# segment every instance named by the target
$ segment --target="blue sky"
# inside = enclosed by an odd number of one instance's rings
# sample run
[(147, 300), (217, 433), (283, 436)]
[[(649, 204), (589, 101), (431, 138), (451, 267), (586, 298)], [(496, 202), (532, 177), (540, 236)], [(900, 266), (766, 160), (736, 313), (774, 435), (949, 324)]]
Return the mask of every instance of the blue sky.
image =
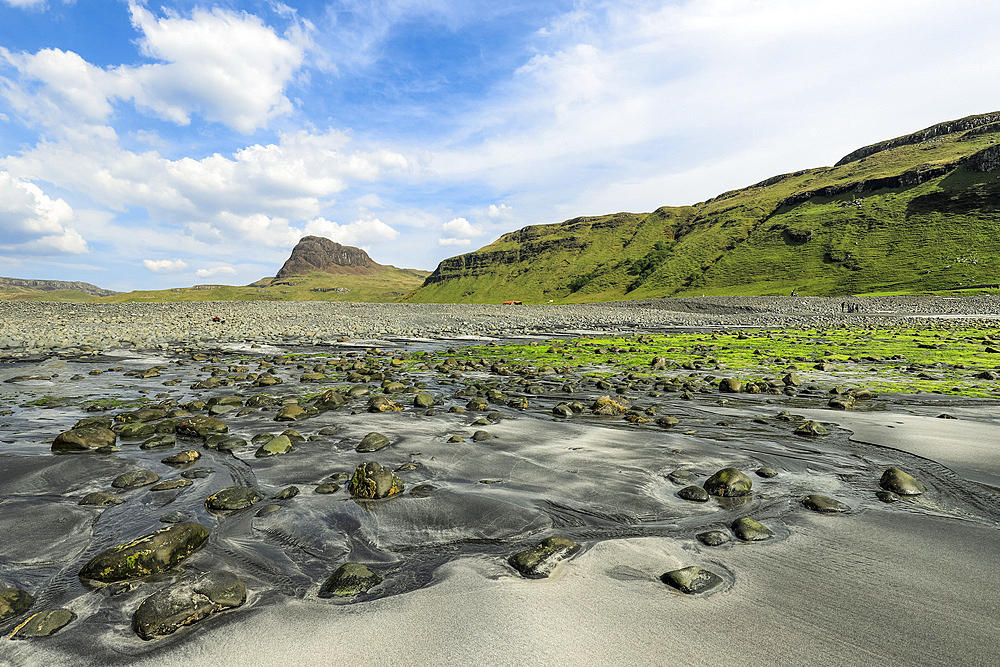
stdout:
[(314, 234), (364, 248), (380, 263), (430, 270), (446, 257), (473, 250), (516, 228), (582, 216), (690, 204), (779, 173), (832, 164), (854, 148), (961, 116), (1000, 110), (1000, 49), (994, 47), (1000, 4), (989, 0), (863, 0), (493, 1), (409, 0), (146, 2), (139, 0), (0, 0), (0, 276), (86, 281), (116, 290), (155, 289), (204, 283), (246, 284), (275, 273), (301, 235)]

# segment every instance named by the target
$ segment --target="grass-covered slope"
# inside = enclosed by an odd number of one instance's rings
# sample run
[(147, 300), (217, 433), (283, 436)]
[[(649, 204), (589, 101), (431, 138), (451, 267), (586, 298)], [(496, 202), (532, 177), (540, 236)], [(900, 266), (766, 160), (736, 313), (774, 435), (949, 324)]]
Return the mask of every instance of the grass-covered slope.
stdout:
[(852, 152), (835, 166), (785, 174), (689, 207), (665, 207), (648, 214), (617, 214), (528, 227), (506, 235), (480, 250), (444, 261), (410, 300), (424, 302), (489, 302), (506, 300), (572, 302), (709, 294), (787, 294), (792, 291), (815, 295), (918, 292), (963, 289), (1000, 283), (1000, 112), (953, 121)]

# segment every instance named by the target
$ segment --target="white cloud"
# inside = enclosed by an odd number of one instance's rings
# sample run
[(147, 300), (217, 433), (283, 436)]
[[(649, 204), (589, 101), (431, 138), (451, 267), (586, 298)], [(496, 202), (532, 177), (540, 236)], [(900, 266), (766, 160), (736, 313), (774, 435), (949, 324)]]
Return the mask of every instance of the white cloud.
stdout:
[(491, 218), (495, 219), (508, 218), (513, 212), (511, 207), (502, 202), (499, 206), (495, 204), (490, 204), (487, 211), (487, 215)]
[(307, 223), (304, 229), (304, 234), (325, 237), (342, 244), (354, 245), (379, 240), (395, 240), (399, 234), (397, 230), (376, 218), (368, 218), (360, 219), (348, 224), (341, 224), (319, 217)]
[(479, 228), (473, 225), (465, 217), (457, 217), (447, 222), (442, 225), (442, 230), (455, 237), (466, 238), (481, 236), (484, 232)]
[(472, 241), (470, 239), (458, 238), (441, 238), (437, 241), (439, 246), (464, 246), (471, 245)]
[(2, 1), (11, 6), (21, 8), (34, 7), (42, 5), (47, 1), (45, 0), (4, 0)]
[(0, 87), (0, 91), (22, 116), (52, 129), (84, 122), (106, 123), (116, 101), (133, 101), (138, 108), (177, 125), (189, 125), (194, 114), (248, 134), (267, 125), (270, 120), (293, 109), (283, 91), (304, 62), (310, 43), (308, 24), (296, 23), (282, 37), (255, 16), (218, 9), (194, 9), (188, 19), (169, 11), (161, 18), (134, 2), (129, 4), (133, 26), (142, 34), (137, 43), (143, 55), (158, 62), (101, 69), (87, 62), (76, 53), (54, 49), (43, 49), (34, 54), (14, 53), (0, 47), (0, 60), (15, 68), (20, 76)]
[(7, 171), (0, 170), (0, 241), (0, 249), (15, 250), (28, 254), (80, 254), (88, 252), (87, 243), (77, 231), (66, 225), (75, 219), (73, 210), (65, 201), (48, 197), (38, 186), (30, 182), (12, 177)]
[(222, 275), (233, 275), (237, 274), (237, 270), (233, 267), (228, 265), (221, 265), (215, 267), (198, 269), (196, 272), (196, 276), (204, 278)]
[(154, 260), (144, 259), (143, 264), (147, 270), (156, 273), (176, 273), (185, 270), (188, 266), (186, 262), (180, 259), (170, 260)]

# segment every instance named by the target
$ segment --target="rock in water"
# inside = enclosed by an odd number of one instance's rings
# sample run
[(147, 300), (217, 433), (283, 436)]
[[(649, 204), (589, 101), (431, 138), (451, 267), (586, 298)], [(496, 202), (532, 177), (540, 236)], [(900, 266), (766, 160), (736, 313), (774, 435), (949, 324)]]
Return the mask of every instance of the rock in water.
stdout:
[(29, 609), (34, 601), (34, 597), (25, 591), (15, 588), (0, 588), (0, 624), (23, 613)]
[(76, 618), (75, 614), (67, 609), (49, 609), (34, 614), (18, 625), (10, 635), (11, 640), (45, 637), (56, 633)]
[(365, 593), (371, 588), (381, 582), (381, 578), (365, 565), (357, 563), (345, 563), (338, 568), (322, 585), (319, 592), (319, 597), (346, 597)]
[(108, 493), (99, 491), (86, 494), (79, 502), (78, 505), (97, 506), (120, 505), (124, 500)]
[(206, 499), (206, 506), (209, 510), (226, 511), (241, 510), (249, 507), (260, 499), (259, 495), (252, 487), (238, 486), (224, 488)]
[(794, 433), (797, 435), (812, 437), (827, 435), (829, 432), (823, 425), (818, 422), (810, 420), (805, 422), (795, 429)]
[(747, 517), (742, 517), (733, 522), (731, 527), (734, 533), (740, 540), (749, 541), (760, 541), (768, 539), (774, 536), (773, 531), (761, 523)]
[(508, 560), (509, 564), (524, 576), (530, 578), (543, 578), (548, 576), (558, 563), (579, 551), (580, 545), (566, 538), (558, 536), (554, 536), (544, 539), (538, 546), (514, 554)]
[(169, 526), (126, 543), (110, 548), (99, 554), (86, 564), (80, 572), (80, 577), (104, 583), (111, 583), (158, 573), (165, 571), (182, 561), (206, 542), (210, 531), (203, 525), (192, 522), (185, 522)]
[(901, 496), (906, 496), (919, 495), (926, 491), (926, 486), (911, 475), (896, 467), (893, 467), (886, 470), (883, 474), (880, 480), (880, 485), (884, 490), (889, 491)]
[(389, 445), (390, 441), (388, 437), (378, 432), (371, 432), (363, 437), (356, 449), (358, 453), (367, 453), (380, 450)]
[(707, 592), (723, 584), (722, 578), (712, 572), (697, 566), (691, 566), (663, 573), (660, 580), (685, 594), (698, 594)]
[(203, 574), (192, 581), (182, 581), (167, 587), (147, 597), (138, 607), (133, 617), (133, 631), (143, 639), (147, 640), (173, 633), (182, 626), (193, 624), (216, 612), (241, 606), (246, 600), (246, 586), (236, 575), (226, 571), (212, 571)]
[(747, 475), (735, 468), (729, 467), (718, 471), (708, 479), (704, 485), (704, 489), (711, 495), (729, 497), (744, 496), (751, 493), (752, 481)]
[(403, 492), (404, 486), (399, 477), (376, 462), (367, 462), (357, 467), (347, 488), (353, 498), (364, 499), (376, 499), (392, 497)]
[(111, 484), (115, 488), (125, 489), (128, 490), (155, 483), (160, 479), (157, 473), (151, 470), (142, 469), (125, 473), (115, 477)]
[(707, 502), (710, 497), (707, 491), (702, 487), (695, 485), (690, 485), (678, 490), (677, 495), (681, 498), (689, 501), (698, 502)]
[(850, 507), (844, 503), (835, 499), (819, 494), (811, 494), (802, 499), (803, 505), (811, 510), (822, 513), (841, 513), (849, 511)]
[(275, 436), (269, 440), (256, 451), (254, 455), (257, 458), (263, 458), (279, 454), (289, 453), (292, 449), (292, 443), (290, 438), (284, 434)]
[(199, 437), (203, 438), (212, 434), (228, 432), (228, 426), (220, 420), (213, 417), (205, 416), (194, 416), (185, 419), (178, 423), (176, 428), (176, 432), (181, 435), (192, 437)]
[(109, 429), (101, 426), (86, 426), (79, 428), (75, 428), (58, 435), (52, 443), (51, 450), (55, 452), (78, 452), (91, 451), (114, 445), (118, 435)]

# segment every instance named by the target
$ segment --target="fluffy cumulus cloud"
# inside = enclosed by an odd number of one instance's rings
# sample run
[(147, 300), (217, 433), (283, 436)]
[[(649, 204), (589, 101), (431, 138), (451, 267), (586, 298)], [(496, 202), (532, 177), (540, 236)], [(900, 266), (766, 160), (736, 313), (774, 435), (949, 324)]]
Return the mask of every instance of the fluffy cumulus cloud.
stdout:
[(5, 64), (16, 72), (0, 90), (22, 117), (54, 129), (83, 122), (102, 123), (110, 117), (116, 101), (131, 101), (143, 111), (179, 125), (188, 125), (195, 114), (211, 122), (219, 122), (246, 134), (266, 126), (271, 119), (292, 109), (284, 90), (302, 65), (310, 44), (307, 24), (295, 24), (282, 37), (257, 17), (216, 8), (212, 10), (194, 9), (189, 19), (170, 12), (160, 18), (134, 2), (130, 6), (133, 27), (142, 34), (138, 42), (141, 54), (156, 62), (138, 65), (122, 65), (106, 69), (90, 64), (76, 53), (54, 48), (43, 49), (34, 54), (14, 53), (0, 47), (0, 64)]
[(340, 224), (320, 217), (308, 222), (304, 229), (304, 234), (325, 237), (342, 244), (351, 245), (358, 245), (385, 240), (394, 240), (398, 237), (399, 233), (396, 229), (374, 217), (360, 219), (347, 224)]
[(146, 259), (142, 261), (146, 269), (154, 273), (176, 273), (184, 271), (188, 266), (186, 262), (180, 259), (176, 259), (172, 260), (168, 259), (154, 260)]
[(89, 251), (86, 242), (77, 231), (67, 226), (74, 218), (73, 210), (64, 200), (50, 198), (36, 184), (12, 177), (7, 171), (0, 171), (0, 248), (31, 254), (80, 254)]
[(466, 238), (476, 237), (482, 235), (482, 230), (471, 224), (465, 217), (457, 217), (447, 222), (442, 225), (442, 230), (453, 237)]
[(237, 271), (234, 267), (227, 265), (220, 265), (220, 266), (198, 269), (196, 272), (196, 276), (203, 278), (219, 276), (229, 276), (236, 275)]

